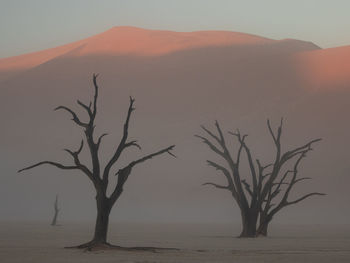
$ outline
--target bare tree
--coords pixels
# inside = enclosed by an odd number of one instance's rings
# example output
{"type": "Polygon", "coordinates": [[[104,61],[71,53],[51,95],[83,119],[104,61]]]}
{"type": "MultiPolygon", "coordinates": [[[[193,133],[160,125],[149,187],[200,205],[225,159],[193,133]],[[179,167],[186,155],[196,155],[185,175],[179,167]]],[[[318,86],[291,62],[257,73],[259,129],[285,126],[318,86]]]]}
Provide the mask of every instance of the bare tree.
{"type": "Polygon", "coordinates": [[[51,226],[56,226],[57,224],[57,220],[58,214],[60,210],[58,206],[58,196],[57,194],[55,199],[54,206],[54,216],[51,223],[51,226]]]}
{"type": "Polygon", "coordinates": [[[94,97],[92,102],[88,105],[78,100],[77,102],[87,113],[89,118],[89,122],[82,121],[74,111],[65,106],[59,106],[54,110],[63,110],[69,113],[72,117],[72,121],[83,129],[85,139],[82,140],[78,149],[74,150],[64,149],[73,158],[74,165],[66,165],[52,161],[43,161],[19,170],[19,172],[25,171],[44,164],[51,165],[64,170],[77,170],[82,172],[93,183],[96,193],[97,216],[96,221],[94,235],[91,241],[76,247],[78,248],[92,248],[98,246],[111,246],[107,242],[107,236],[109,221],[109,216],[112,208],[123,192],[124,185],[135,166],[152,158],[162,154],[167,153],[174,156],[171,152],[175,146],[173,145],[160,150],[133,161],[119,170],[116,174],[118,181],[110,195],[107,194],[107,189],[109,185],[109,180],[112,173],[113,175],[113,168],[124,151],[129,148],[134,147],[142,149],[136,140],[128,140],[128,135],[129,123],[131,115],[134,110],[134,100],[131,96],[126,118],[123,129],[123,135],[113,154],[107,161],[105,167],[101,168],[99,151],[102,139],[108,134],[103,134],[95,139],[95,120],[97,113],[97,103],[99,88],[97,82],[97,75],[93,74],[94,93],[94,97]],[[79,155],[84,147],[84,140],[87,144],[91,159],[91,169],[80,161],[79,155]]]}
{"type": "Polygon", "coordinates": [[[269,224],[274,216],[283,208],[300,202],[312,196],[321,195],[324,193],[312,192],[304,195],[294,200],[288,199],[290,193],[297,183],[310,179],[309,177],[298,177],[298,169],[303,158],[305,158],[307,153],[312,150],[311,146],[322,139],[312,140],[300,146],[282,153],[281,140],[283,121],[282,119],[277,131],[274,132],[268,119],[267,126],[275,147],[275,158],[270,164],[262,165],[259,159],[254,159],[249,147],[247,146],[246,141],[247,135],[242,135],[239,131],[235,132],[227,132],[231,135],[238,141],[238,147],[235,159],[232,155],[227,145],[225,138],[218,122],[215,122],[216,134],[203,126],[202,127],[207,136],[195,135],[200,138],[209,148],[223,159],[226,165],[222,165],[207,159],[207,164],[220,172],[226,179],[228,185],[220,185],[212,182],[204,183],[204,185],[210,185],[220,189],[228,190],[232,195],[235,201],[240,209],[242,222],[242,231],[239,237],[255,237],[261,235],[267,236],[269,224]],[[241,161],[243,153],[247,160],[249,173],[248,177],[242,175],[241,161]]]}

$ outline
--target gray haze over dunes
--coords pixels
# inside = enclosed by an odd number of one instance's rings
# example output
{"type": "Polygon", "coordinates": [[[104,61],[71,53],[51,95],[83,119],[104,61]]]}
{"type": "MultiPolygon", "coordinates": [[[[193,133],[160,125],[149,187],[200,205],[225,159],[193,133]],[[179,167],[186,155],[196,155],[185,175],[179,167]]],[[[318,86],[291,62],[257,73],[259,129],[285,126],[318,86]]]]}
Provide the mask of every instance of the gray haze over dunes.
{"type": "MultiPolygon", "coordinates": [[[[311,199],[297,206],[286,209],[275,220],[281,223],[347,223],[350,218],[349,206],[350,198],[348,191],[350,167],[348,160],[350,125],[348,119],[350,91],[350,65],[340,59],[327,59],[335,52],[339,58],[348,56],[350,48],[342,48],[343,56],[333,50],[322,50],[312,43],[296,40],[273,40],[232,32],[180,33],[165,31],[151,31],[132,28],[114,28],[102,34],[42,53],[22,56],[28,61],[21,63],[21,56],[0,60],[0,114],[2,122],[0,144],[2,173],[0,179],[1,220],[51,220],[52,206],[56,193],[60,194],[61,220],[93,220],[95,212],[92,184],[77,172],[66,172],[50,167],[43,167],[21,174],[15,173],[18,169],[41,160],[61,160],[69,165],[71,161],[62,149],[66,148],[77,149],[80,143],[81,131],[64,112],[52,112],[57,105],[66,105],[78,110],[76,99],[88,102],[93,92],[91,80],[93,73],[100,73],[99,79],[100,93],[97,132],[109,134],[102,145],[101,161],[110,156],[113,148],[119,141],[130,95],[135,97],[136,110],[130,123],[130,137],[138,140],[145,153],[175,143],[177,159],[162,157],[138,167],[127,182],[124,193],[111,215],[111,221],[196,222],[240,222],[239,211],[228,193],[200,185],[206,181],[225,182],[223,178],[204,163],[216,157],[192,135],[201,133],[200,124],[212,127],[215,120],[219,121],[225,130],[239,130],[250,135],[246,140],[256,155],[266,164],[274,159],[272,143],[265,124],[268,117],[276,126],[282,116],[285,120],[283,139],[285,150],[314,138],[324,138],[302,165],[302,175],[314,177],[310,182],[299,186],[293,196],[313,190],[328,193],[326,197],[311,199]],[[330,66],[343,69],[342,76],[335,81],[336,73],[321,85],[313,80],[330,66]],[[316,63],[320,51],[324,65],[316,63]],[[118,41],[126,36],[129,40],[122,45],[118,41]],[[329,65],[327,61],[343,65],[329,65]],[[164,46],[161,53],[154,52],[164,46]]],[[[123,163],[142,155],[140,151],[132,149],[126,153],[123,163]]]]}

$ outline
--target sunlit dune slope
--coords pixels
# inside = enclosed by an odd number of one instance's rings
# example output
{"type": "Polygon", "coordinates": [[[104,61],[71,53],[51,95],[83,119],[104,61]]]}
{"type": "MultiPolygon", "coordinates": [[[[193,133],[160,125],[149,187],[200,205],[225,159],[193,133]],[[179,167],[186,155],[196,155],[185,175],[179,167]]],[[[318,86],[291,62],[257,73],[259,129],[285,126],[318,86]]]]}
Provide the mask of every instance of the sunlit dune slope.
{"type": "Polygon", "coordinates": [[[346,46],[342,47],[332,48],[326,49],[316,50],[305,52],[300,53],[295,56],[296,61],[296,65],[298,69],[299,73],[308,84],[318,87],[322,88],[326,87],[330,88],[335,86],[340,87],[344,87],[349,86],[350,82],[350,46],[346,46]]]}
{"type": "Polygon", "coordinates": [[[269,39],[247,34],[227,31],[209,31],[187,32],[180,32],[153,30],[149,30],[132,27],[115,27],[107,31],[89,38],[58,47],[37,52],[3,59],[0,59],[0,71],[7,71],[23,69],[27,69],[36,66],[59,56],[66,55],[94,55],[98,54],[111,55],[159,55],[192,48],[212,46],[247,45],[248,44],[267,43],[275,41],[269,39]]]}

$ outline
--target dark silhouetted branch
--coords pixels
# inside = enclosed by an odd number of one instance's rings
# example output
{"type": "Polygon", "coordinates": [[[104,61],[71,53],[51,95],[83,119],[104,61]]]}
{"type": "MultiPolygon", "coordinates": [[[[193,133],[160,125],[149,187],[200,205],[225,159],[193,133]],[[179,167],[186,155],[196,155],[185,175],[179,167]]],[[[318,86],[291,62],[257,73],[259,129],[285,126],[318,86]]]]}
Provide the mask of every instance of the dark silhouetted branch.
{"type": "Polygon", "coordinates": [[[216,188],[221,189],[230,190],[229,186],[224,186],[209,182],[201,184],[204,186],[206,185],[210,185],[216,187],[216,188]]]}
{"type": "Polygon", "coordinates": [[[44,161],[37,163],[33,165],[26,167],[22,169],[18,170],[18,174],[19,173],[23,171],[31,169],[45,164],[51,165],[61,169],[68,170],[72,170],[79,169],[79,167],[75,166],[69,166],[63,165],[59,163],[50,161],[44,161]]]}
{"type": "Polygon", "coordinates": [[[245,187],[245,188],[251,197],[253,197],[254,194],[253,193],[250,187],[250,185],[245,181],[247,180],[241,180],[241,181],[245,187]]]}
{"type": "Polygon", "coordinates": [[[126,143],[128,136],[128,131],[130,119],[132,113],[135,109],[133,106],[135,100],[131,97],[130,96],[130,101],[126,119],[124,125],[123,131],[123,135],[121,140],[115,152],[112,157],[107,164],[104,170],[103,175],[103,180],[107,180],[108,176],[109,176],[110,170],[115,163],[116,163],[123,151],[126,147],[126,143]]]}
{"type": "Polygon", "coordinates": [[[79,105],[86,110],[91,120],[93,116],[93,113],[91,109],[91,101],[89,105],[90,106],[88,106],[80,101],[81,100],[77,100],[78,105],[79,105]]]}
{"type": "Polygon", "coordinates": [[[140,145],[138,144],[136,140],[132,140],[134,141],[131,141],[125,144],[125,148],[133,146],[138,148],[140,151],[142,149],[140,145]]]}
{"type": "Polygon", "coordinates": [[[203,143],[204,143],[209,146],[210,149],[216,153],[224,158],[226,158],[224,154],[225,153],[220,150],[212,143],[206,138],[202,136],[198,135],[195,135],[195,137],[202,139],[203,143]]]}
{"type": "Polygon", "coordinates": [[[145,156],[135,161],[133,161],[129,164],[123,168],[118,171],[115,175],[118,177],[118,181],[116,186],[114,190],[109,199],[110,199],[113,204],[117,199],[118,199],[121,194],[122,193],[124,184],[128,178],[131,172],[133,167],[138,164],[146,161],[153,158],[153,157],[167,153],[172,156],[174,156],[171,152],[175,146],[176,145],[171,146],[163,149],[154,153],[145,156]]]}
{"type": "Polygon", "coordinates": [[[60,110],[64,110],[68,112],[72,115],[72,120],[78,125],[82,127],[86,127],[85,128],[89,125],[86,123],[84,123],[81,121],[80,120],[74,111],[73,111],[67,107],[65,106],[59,106],[54,109],[56,111],[62,109],[60,110]]]}
{"type": "Polygon", "coordinates": [[[93,82],[95,90],[93,104],[93,109],[92,113],[93,119],[94,119],[97,113],[97,104],[98,92],[99,88],[97,82],[97,76],[98,78],[99,74],[93,74],[93,82]]]}
{"type": "Polygon", "coordinates": [[[127,166],[132,167],[138,164],[146,161],[147,160],[151,159],[156,156],[166,153],[167,153],[172,156],[176,158],[176,156],[172,153],[171,152],[175,146],[176,145],[172,145],[172,146],[166,148],[159,151],[145,156],[135,161],[132,162],[127,166]]]}
{"type": "Polygon", "coordinates": [[[108,135],[109,134],[105,133],[100,136],[99,137],[96,144],[97,148],[97,150],[100,146],[101,142],[103,138],[104,137],[108,135]]]}
{"type": "Polygon", "coordinates": [[[300,198],[293,201],[289,201],[285,204],[287,205],[291,205],[296,204],[312,196],[323,196],[327,195],[324,193],[315,192],[307,194],[300,198]]]}

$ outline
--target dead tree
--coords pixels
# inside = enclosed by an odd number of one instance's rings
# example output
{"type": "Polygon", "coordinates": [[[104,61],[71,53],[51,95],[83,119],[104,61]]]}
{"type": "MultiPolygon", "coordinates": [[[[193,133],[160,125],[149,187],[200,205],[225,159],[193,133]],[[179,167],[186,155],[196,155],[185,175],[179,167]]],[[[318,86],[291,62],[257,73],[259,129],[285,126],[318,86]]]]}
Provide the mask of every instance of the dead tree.
{"type": "Polygon", "coordinates": [[[107,242],[107,236],[109,221],[109,216],[112,208],[123,192],[123,188],[134,167],[154,157],[167,153],[174,156],[171,152],[175,146],[173,145],[160,150],[133,161],[124,167],[120,169],[117,173],[113,172],[113,168],[124,151],[129,148],[135,147],[141,150],[140,146],[136,140],[128,140],[128,133],[131,114],[135,110],[134,105],[134,99],[130,96],[130,101],[123,129],[123,135],[113,154],[107,161],[105,166],[101,168],[100,155],[99,151],[103,137],[108,134],[103,134],[95,138],[95,121],[97,113],[97,103],[99,88],[97,82],[97,75],[93,74],[94,96],[93,100],[89,105],[85,104],[78,99],[76,103],[86,111],[89,118],[89,122],[84,122],[73,110],[65,106],[59,106],[54,110],[62,110],[68,112],[72,117],[72,121],[77,125],[83,129],[84,135],[84,139],[82,140],[78,149],[74,150],[64,149],[71,156],[74,163],[73,165],[67,165],[52,161],[43,161],[19,170],[21,172],[36,167],[47,164],[65,170],[76,170],[82,172],[92,183],[96,191],[97,216],[95,226],[94,235],[91,241],[76,247],[78,248],[86,248],[90,249],[94,247],[106,247],[110,246],[107,242]],[[82,151],[84,146],[85,141],[87,144],[91,161],[91,168],[83,163],[79,156],[82,151]],[[110,195],[107,194],[107,189],[109,185],[109,179],[112,174],[116,175],[118,180],[116,185],[114,186],[110,195]]]}
{"type": "Polygon", "coordinates": [[[290,193],[296,184],[311,178],[298,176],[298,169],[302,160],[308,152],[312,150],[311,146],[322,139],[312,140],[300,146],[282,153],[281,140],[283,122],[282,120],[276,132],[274,132],[268,119],[267,126],[275,146],[275,158],[270,164],[262,165],[259,159],[254,159],[249,147],[247,146],[246,141],[247,135],[242,135],[239,131],[235,132],[227,132],[231,135],[238,141],[238,148],[236,152],[236,157],[234,158],[227,145],[226,140],[218,122],[215,122],[216,134],[203,126],[202,127],[207,136],[195,135],[199,138],[227,164],[223,165],[207,159],[207,164],[220,172],[226,179],[228,185],[221,185],[210,182],[203,184],[213,186],[217,188],[227,190],[231,193],[241,212],[242,230],[240,237],[255,237],[261,235],[267,236],[268,226],[275,214],[279,212],[282,208],[298,203],[312,196],[321,195],[325,195],[323,193],[313,192],[291,201],[288,198],[290,193]],[[241,163],[242,155],[245,155],[248,165],[249,175],[242,175],[241,163]],[[292,166],[292,170],[287,168],[292,166]]]}
{"type": "Polygon", "coordinates": [[[54,206],[54,216],[51,223],[51,226],[56,226],[57,224],[57,220],[58,214],[60,210],[58,206],[58,196],[57,194],[55,199],[54,206]]]}

